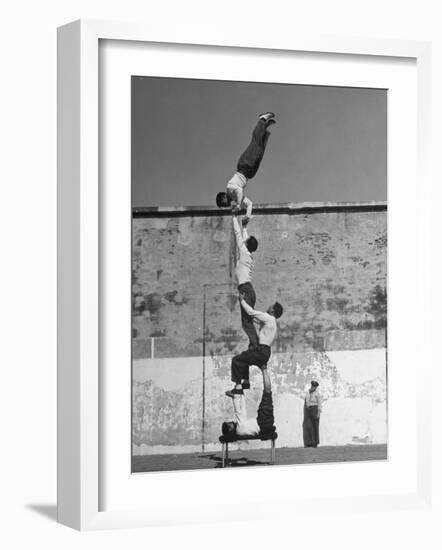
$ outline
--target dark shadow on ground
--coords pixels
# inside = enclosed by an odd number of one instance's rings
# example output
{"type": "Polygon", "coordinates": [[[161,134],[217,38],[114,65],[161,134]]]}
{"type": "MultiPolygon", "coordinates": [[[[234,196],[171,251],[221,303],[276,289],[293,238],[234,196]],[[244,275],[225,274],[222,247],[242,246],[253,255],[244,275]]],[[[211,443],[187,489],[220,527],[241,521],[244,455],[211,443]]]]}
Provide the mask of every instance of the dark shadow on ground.
{"type": "MultiPolygon", "coordinates": [[[[247,459],[245,456],[240,458],[234,458],[236,459],[229,458],[226,462],[226,466],[231,467],[256,466],[261,466],[271,464],[268,462],[264,462],[247,459]]],[[[219,455],[213,454],[207,455],[200,455],[199,458],[206,458],[212,460],[216,462],[215,468],[222,468],[222,459],[219,455]]]]}
{"type": "Polygon", "coordinates": [[[57,506],[54,504],[26,504],[25,507],[30,510],[31,510],[52,521],[57,521],[57,506]]]}

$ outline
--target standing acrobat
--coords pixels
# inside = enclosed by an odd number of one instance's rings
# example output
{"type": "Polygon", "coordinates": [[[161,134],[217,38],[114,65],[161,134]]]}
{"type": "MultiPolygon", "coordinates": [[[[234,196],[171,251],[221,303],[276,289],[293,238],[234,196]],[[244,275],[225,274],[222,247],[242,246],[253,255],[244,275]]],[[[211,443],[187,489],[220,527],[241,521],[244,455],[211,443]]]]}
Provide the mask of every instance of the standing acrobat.
{"type": "Polygon", "coordinates": [[[217,193],[216,203],[219,208],[231,206],[234,213],[238,213],[244,205],[246,208],[246,214],[243,219],[243,225],[246,225],[250,219],[252,210],[252,202],[244,194],[244,190],[249,180],[254,177],[259,167],[262,160],[270,133],[267,128],[276,122],[274,119],[275,114],[271,112],[267,112],[259,115],[258,122],[253,132],[250,144],[242,154],[238,160],[236,172],[227,184],[226,191],[217,193]]]}
{"type": "MultiPolygon", "coordinates": [[[[246,227],[241,227],[238,220],[238,216],[232,215],[232,221],[237,247],[237,253],[235,273],[237,278],[238,290],[247,304],[253,308],[255,307],[256,299],[256,294],[252,282],[252,271],[254,263],[252,253],[256,251],[258,246],[258,240],[253,236],[249,236],[246,227]]],[[[256,349],[259,343],[258,336],[252,318],[240,305],[241,315],[242,327],[249,339],[249,349],[256,349]]],[[[244,389],[249,389],[248,380],[243,385],[244,389]]]]}

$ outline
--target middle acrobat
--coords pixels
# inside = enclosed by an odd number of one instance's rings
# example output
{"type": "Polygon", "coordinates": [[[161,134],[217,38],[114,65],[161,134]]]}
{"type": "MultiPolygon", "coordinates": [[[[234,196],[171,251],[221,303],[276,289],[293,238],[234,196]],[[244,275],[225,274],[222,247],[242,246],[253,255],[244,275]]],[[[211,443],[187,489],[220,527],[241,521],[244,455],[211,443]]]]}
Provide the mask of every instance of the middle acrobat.
{"type": "MultiPolygon", "coordinates": [[[[241,227],[239,223],[237,214],[232,214],[232,221],[235,237],[237,250],[235,271],[239,292],[243,297],[244,300],[253,310],[256,303],[256,294],[252,282],[252,272],[254,263],[252,253],[256,251],[258,246],[258,240],[253,236],[248,236],[246,227],[241,227]]],[[[252,318],[240,304],[242,327],[249,340],[248,350],[254,350],[258,347],[259,343],[258,335],[252,318]]],[[[243,389],[249,389],[250,386],[248,378],[243,382],[243,389]]]]}
{"type": "Polygon", "coordinates": [[[251,217],[252,207],[252,201],[245,196],[244,190],[249,180],[255,176],[262,161],[270,134],[268,127],[276,122],[274,119],[274,113],[270,112],[259,114],[257,125],[253,131],[251,140],[249,144],[238,160],[237,165],[236,172],[227,184],[225,192],[219,192],[216,197],[216,203],[219,208],[227,207],[231,207],[233,213],[239,213],[244,206],[247,209],[242,221],[243,225],[247,225],[251,217]]]}

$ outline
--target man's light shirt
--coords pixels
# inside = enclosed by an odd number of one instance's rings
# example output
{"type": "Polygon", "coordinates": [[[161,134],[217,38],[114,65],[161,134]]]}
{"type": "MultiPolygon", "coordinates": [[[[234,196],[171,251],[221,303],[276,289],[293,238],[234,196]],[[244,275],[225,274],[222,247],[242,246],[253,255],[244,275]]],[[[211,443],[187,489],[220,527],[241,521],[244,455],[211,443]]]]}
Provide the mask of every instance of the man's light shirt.
{"type": "Polygon", "coordinates": [[[260,430],[256,418],[247,418],[246,403],[245,396],[242,394],[236,394],[233,396],[234,416],[234,421],[237,424],[236,429],[236,433],[241,436],[252,435],[254,436],[259,434],[260,430]]]}
{"type": "Polygon", "coordinates": [[[308,391],[305,396],[305,403],[307,407],[316,406],[318,407],[318,412],[321,412],[322,408],[322,398],[318,390],[316,390],[313,392],[308,391]]]}
{"type": "Polygon", "coordinates": [[[237,216],[233,216],[232,219],[233,227],[237,245],[238,254],[235,272],[238,284],[239,285],[252,281],[253,258],[246,245],[246,241],[248,238],[248,234],[245,228],[241,230],[237,216]]]}
{"type": "Polygon", "coordinates": [[[246,208],[246,214],[250,219],[252,211],[252,201],[244,196],[244,190],[247,184],[248,180],[244,175],[239,172],[236,172],[227,184],[227,191],[229,195],[238,205],[240,208],[243,204],[246,208]]]}

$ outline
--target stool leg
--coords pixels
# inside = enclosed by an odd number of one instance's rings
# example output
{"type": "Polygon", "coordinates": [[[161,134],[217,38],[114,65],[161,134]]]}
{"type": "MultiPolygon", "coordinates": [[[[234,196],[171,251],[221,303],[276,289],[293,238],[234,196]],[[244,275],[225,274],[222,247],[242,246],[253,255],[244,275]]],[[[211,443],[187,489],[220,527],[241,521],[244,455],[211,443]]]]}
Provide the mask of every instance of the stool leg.
{"type": "Polygon", "coordinates": [[[226,453],[225,457],[226,465],[228,464],[228,442],[226,442],[226,453]]]}
{"type": "Polygon", "coordinates": [[[223,441],[222,446],[222,462],[221,467],[224,468],[225,464],[225,444],[223,441]]]}
{"type": "Polygon", "coordinates": [[[275,462],[275,442],[272,438],[271,443],[271,464],[274,464],[275,462]]]}

